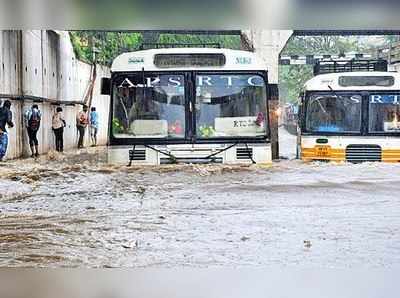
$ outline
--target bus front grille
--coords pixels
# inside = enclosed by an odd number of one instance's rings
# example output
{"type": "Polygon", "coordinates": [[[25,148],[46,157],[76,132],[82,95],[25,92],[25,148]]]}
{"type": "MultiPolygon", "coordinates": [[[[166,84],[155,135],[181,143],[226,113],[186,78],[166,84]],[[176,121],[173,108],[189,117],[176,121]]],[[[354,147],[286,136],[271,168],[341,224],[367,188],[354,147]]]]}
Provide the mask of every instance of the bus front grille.
{"type": "Polygon", "coordinates": [[[146,150],[144,149],[135,149],[133,150],[129,150],[129,156],[130,160],[135,161],[145,161],[146,159],[146,150]]]}
{"type": "Polygon", "coordinates": [[[366,162],[380,162],[382,159],[382,150],[380,146],[376,145],[371,145],[362,144],[358,145],[348,145],[346,149],[346,161],[355,163],[366,162]]]}
{"type": "Polygon", "coordinates": [[[253,158],[253,148],[237,148],[236,151],[236,156],[237,160],[249,160],[253,158]]]}

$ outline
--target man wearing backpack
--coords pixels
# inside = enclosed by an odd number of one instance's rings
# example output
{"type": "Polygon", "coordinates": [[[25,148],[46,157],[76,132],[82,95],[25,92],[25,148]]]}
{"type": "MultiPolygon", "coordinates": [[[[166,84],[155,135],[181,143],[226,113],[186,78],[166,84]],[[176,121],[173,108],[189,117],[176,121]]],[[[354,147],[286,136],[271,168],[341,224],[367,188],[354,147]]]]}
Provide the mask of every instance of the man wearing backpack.
{"type": "Polygon", "coordinates": [[[11,107],[11,103],[9,100],[5,100],[3,105],[0,109],[0,160],[1,162],[6,154],[8,145],[8,134],[6,128],[7,125],[12,128],[14,125],[12,121],[12,113],[10,109],[11,107]]]}
{"type": "Polygon", "coordinates": [[[25,124],[27,129],[29,141],[30,149],[31,147],[32,157],[38,157],[39,155],[37,134],[40,127],[41,119],[42,116],[40,111],[38,105],[34,104],[35,105],[32,105],[31,109],[27,110],[25,114],[25,124]]]}
{"type": "Polygon", "coordinates": [[[77,128],[79,135],[78,145],[78,149],[79,149],[83,148],[85,131],[88,124],[88,110],[87,106],[83,106],[83,110],[78,113],[77,118],[77,128]]]}

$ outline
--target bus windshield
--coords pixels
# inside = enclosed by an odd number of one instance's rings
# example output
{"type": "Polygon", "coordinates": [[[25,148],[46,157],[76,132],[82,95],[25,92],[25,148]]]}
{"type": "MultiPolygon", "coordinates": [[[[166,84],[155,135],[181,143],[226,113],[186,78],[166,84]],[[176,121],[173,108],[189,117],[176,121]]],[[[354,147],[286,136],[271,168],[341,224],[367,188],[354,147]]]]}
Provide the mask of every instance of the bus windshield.
{"type": "Polygon", "coordinates": [[[391,133],[400,132],[400,94],[375,94],[369,96],[369,131],[373,133],[391,133]]]}
{"type": "Polygon", "coordinates": [[[113,90],[114,99],[112,131],[114,136],[118,138],[184,138],[185,134],[185,79],[183,75],[173,75],[169,74],[161,75],[155,75],[140,73],[119,77],[114,81],[113,90]]]}
{"type": "Polygon", "coordinates": [[[358,133],[361,129],[361,111],[362,99],[361,95],[355,94],[350,95],[348,94],[339,95],[335,94],[313,94],[309,96],[306,105],[306,130],[309,132],[330,132],[337,133],[350,132],[358,133]]]}
{"type": "Polygon", "coordinates": [[[196,132],[198,138],[251,137],[258,137],[266,135],[267,119],[266,113],[267,109],[266,104],[266,86],[263,77],[256,75],[219,75],[199,74],[196,79],[196,132]]]}
{"type": "Polygon", "coordinates": [[[113,81],[113,114],[112,133],[115,138],[160,139],[188,139],[194,137],[198,139],[263,137],[267,136],[267,100],[266,83],[262,76],[254,74],[199,74],[195,76],[180,74],[152,73],[139,72],[116,77],[113,81]],[[193,81],[190,85],[186,80],[193,81]]]}

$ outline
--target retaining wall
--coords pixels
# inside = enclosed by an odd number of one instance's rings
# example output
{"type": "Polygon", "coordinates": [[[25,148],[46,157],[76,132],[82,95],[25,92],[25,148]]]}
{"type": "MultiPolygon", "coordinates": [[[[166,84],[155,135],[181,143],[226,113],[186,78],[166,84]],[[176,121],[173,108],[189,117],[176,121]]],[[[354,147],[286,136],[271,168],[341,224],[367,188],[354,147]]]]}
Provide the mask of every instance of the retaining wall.
{"type": "MultiPolygon", "coordinates": [[[[23,125],[23,114],[34,102],[38,104],[43,114],[42,124],[38,134],[40,145],[40,152],[45,153],[54,148],[54,137],[51,127],[51,118],[56,107],[61,106],[64,112],[64,117],[67,123],[64,135],[65,150],[76,147],[77,140],[76,115],[81,108],[91,79],[92,66],[76,59],[68,33],[64,31],[34,30],[18,31],[7,30],[0,32],[0,96],[8,95],[12,102],[12,109],[15,127],[9,129],[10,139],[7,158],[16,158],[30,154],[27,133],[23,125]],[[22,94],[29,99],[15,99],[22,94]]],[[[109,68],[97,64],[97,78],[95,82],[92,105],[97,108],[100,120],[100,125],[98,137],[98,144],[103,145],[107,144],[109,108],[109,97],[100,95],[100,78],[109,76],[109,68]]],[[[86,137],[86,145],[90,144],[88,131],[86,137]]]]}

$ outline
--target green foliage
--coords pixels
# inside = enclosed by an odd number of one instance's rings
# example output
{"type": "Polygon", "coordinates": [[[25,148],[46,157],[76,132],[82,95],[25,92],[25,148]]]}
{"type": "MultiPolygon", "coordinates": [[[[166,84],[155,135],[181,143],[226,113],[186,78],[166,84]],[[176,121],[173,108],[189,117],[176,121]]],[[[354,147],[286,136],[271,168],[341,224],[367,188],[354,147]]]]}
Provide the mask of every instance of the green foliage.
{"type": "Polygon", "coordinates": [[[298,99],[299,94],[305,82],[313,77],[313,67],[310,65],[292,65],[290,66],[280,66],[279,70],[280,92],[280,98],[283,103],[295,103],[298,99]]]}
{"type": "MultiPolygon", "coordinates": [[[[290,39],[286,47],[281,54],[282,56],[299,55],[316,55],[327,54],[336,55],[353,51],[360,52],[366,52],[368,48],[365,43],[361,43],[357,37],[325,36],[321,36],[305,37],[297,36],[290,39]]],[[[288,66],[280,66],[279,71],[280,98],[282,103],[293,103],[297,101],[300,92],[305,82],[313,77],[313,65],[290,65],[288,66]]]]}
{"type": "Polygon", "coordinates": [[[159,38],[159,43],[165,43],[188,44],[206,44],[215,43],[219,44],[224,48],[237,49],[241,49],[241,43],[240,36],[210,35],[201,35],[179,34],[161,34],[159,38]]]}
{"type": "Polygon", "coordinates": [[[93,62],[93,47],[96,52],[96,62],[107,65],[110,65],[115,57],[124,52],[137,50],[142,43],[142,35],[139,33],[124,33],[114,32],[92,31],[70,31],[71,40],[75,53],[78,59],[88,62],[93,62]]]}
{"type": "Polygon", "coordinates": [[[400,36],[396,35],[388,35],[384,37],[386,43],[388,44],[398,42],[400,41],[400,36]]]}
{"type": "Polygon", "coordinates": [[[90,56],[91,54],[88,48],[84,43],[88,40],[85,38],[82,37],[84,36],[80,36],[75,32],[70,32],[70,35],[71,41],[75,55],[77,58],[83,61],[88,62],[90,61],[90,56]]]}
{"type": "Polygon", "coordinates": [[[240,36],[201,35],[179,34],[151,34],[131,33],[112,32],[102,31],[71,31],[70,34],[72,44],[77,58],[89,63],[93,63],[93,46],[96,50],[96,62],[107,65],[111,65],[112,61],[121,53],[139,50],[143,42],[173,43],[180,44],[196,44],[219,43],[221,47],[235,49],[240,49],[241,45],[240,36]]]}
{"type": "Polygon", "coordinates": [[[364,43],[360,43],[357,37],[352,37],[332,36],[326,35],[328,36],[314,36],[310,37],[298,36],[292,37],[289,41],[286,47],[282,53],[282,55],[308,55],[315,54],[313,55],[324,54],[339,54],[348,52],[353,51],[362,52],[366,50],[367,48],[364,43]]]}

